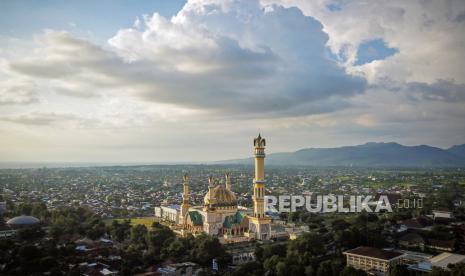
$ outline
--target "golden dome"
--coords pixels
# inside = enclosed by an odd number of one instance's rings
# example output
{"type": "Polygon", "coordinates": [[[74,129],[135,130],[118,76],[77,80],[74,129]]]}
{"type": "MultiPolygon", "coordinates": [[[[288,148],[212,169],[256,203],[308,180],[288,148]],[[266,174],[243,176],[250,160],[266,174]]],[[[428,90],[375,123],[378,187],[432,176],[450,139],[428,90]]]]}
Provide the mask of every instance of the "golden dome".
{"type": "Polygon", "coordinates": [[[207,205],[211,205],[212,207],[233,206],[237,205],[237,200],[235,194],[231,191],[227,189],[226,189],[224,185],[220,185],[210,189],[207,193],[204,198],[204,204],[207,205]]]}

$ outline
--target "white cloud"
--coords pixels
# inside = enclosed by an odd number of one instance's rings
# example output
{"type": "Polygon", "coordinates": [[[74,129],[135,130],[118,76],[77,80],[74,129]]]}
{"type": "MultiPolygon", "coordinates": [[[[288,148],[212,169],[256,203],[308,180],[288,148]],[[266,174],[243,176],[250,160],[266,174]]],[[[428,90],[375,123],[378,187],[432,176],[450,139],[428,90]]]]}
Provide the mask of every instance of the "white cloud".
{"type": "MultiPolygon", "coordinates": [[[[115,87],[121,88],[146,101],[176,105],[187,108],[240,117],[283,116],[295,116],[330,112],[350,106],[347,99],[364,91],[365,82],[362,78],[350,76],[332,60],[328,58],[327,37],[318,21],[304,15],[297,9],[274,6],[266,10],[255,1],[238,0],[225,2],[221,1],[190,1],[179,14],[170,20],[155,14],[144,19],[144,27],[120,30],[109,42],[111,48],[98,46],[89,41],[79,39],[67,33],[48,31],[39,40],[41,44],[32,56],[22,60],[15,60],[9,63],[9,69],[16,73],[43,79],[66,81],[69,86],[85,87],[91,84],[97,89],[110,90],[115,87]]],[[[87,96],[92,92],[65,89],[66,95],[87,96]]]]}
{"type": "Polygon", "coordinates": [[[29,104],[34,103],[38,101],[37,91],[37,87],[34,82],[30,81],[22,81],[14,79],[15,80],[10,80],[3,81],[3,83],[0,87],[0,105],[11,104],[29,104]]]}
{"type": "Polygon", "coordinates": [[[329,35],[328,44],[334,52],[346,55],[348,58],[345,64],[348,70],[355,74],[362,74],[372,83],[387,78],[399,82],[418,82],[433,83],[439,79],[452,79],[460,83],[465,83],[465,54],[462,49],[465,42],[465,24],[460,19],[461,14],[465,12],[462,0],[445,1],[423,1],[419,0],[409,1],[398,0],[392,1],[346,1],[324,0],[315,1],[295,0],[262,0],[262,2],[282,3],[287,6],[298,6],[307,16],[313,16],[323,24],[325,32],[329,35]],[[378,38],[382,38],[390,47],[398,48],[399,52],[390,58],[361,66],[352,66],[355,61],[358,47],[362,42],[378,38]],[[332,11],[327,7],[331,4],[338,6],[338,10],[332,11]]]}

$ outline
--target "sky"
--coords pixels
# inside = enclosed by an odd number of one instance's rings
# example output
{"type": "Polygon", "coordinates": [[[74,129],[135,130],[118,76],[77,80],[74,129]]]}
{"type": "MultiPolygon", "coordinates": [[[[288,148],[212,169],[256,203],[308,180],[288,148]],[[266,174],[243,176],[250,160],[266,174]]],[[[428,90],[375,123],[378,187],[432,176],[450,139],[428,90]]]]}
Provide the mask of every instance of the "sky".
{"type": "Polygon", "coordinates": [[[463,0],[375,0],[371,1],[327,0],[164,0],[98,1],[19,0],[0,2],[0,162],[105,162],[118,163],[141,162],[197,162],[246,157],[252,155],[252,139],[260,132],[267,140],[267,152],[293,151],[303,148],[354,145],[369,142],[393,141],[408,145],[427,144],[443,148],[465,143],[465,8],[463,0]]]}

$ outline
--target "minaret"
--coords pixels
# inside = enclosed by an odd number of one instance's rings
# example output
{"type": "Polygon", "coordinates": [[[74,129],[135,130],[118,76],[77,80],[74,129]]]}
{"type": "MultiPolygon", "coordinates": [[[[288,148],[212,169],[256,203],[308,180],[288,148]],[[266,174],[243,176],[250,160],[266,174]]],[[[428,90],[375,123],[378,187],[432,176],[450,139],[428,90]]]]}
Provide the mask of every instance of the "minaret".
{"type": "Polygon", "coordinates": [[[264,192],[265,186],[264,167],[264,163],[265,153],[264,149],[266,145],[266,141],[262,138],[260,134],[254,140],[254,145],[255,149],[254,153],[255,159],[255,169],[254,188],[253,192],[254,212],[254,217],[260,218],[264,218],[264,192]]]}
{"type": "Polygon", "coordinates": [[[231,191],[231,181],[230,174],[228,171],[225,175],[226,185],[226,189],[230,191],[231,191]]]}
{"type": "Polygon", "coordinates": [[[208,179],[208,191],[211,192],[211,191],[214,187],[215,181],[213,177],[214,176],[209,176],[208,179]]]}
{"type": "Polygon", "coordinates": [[[211,206],[210,205],[212,201],[213,200],[214,200],[212,193],[212,191],[215,186],[215,181],[214,177],[210,175],[208,178],[208,189],[209,201],[210,201],[207,205],[207,202],[204,202],[204,211],[209,210],[211,206]]]}
{"type": "Polygon", "coordinates": [[[249,218],[250,223],[249,226],[249,231],[255,234],[255,238],[262,240],[266,240],[270,238],[271,234],[271,229],[270,224],[272,219],[266,216],[265,215],[265,207],[264,203],[265,191],[265,179],[264,168],[265,150],[266,142],[259,133],[257,138],[254,139],[255,172],[255,176],[253,181],[254,185],[253,190],[253,197],[254,207],[253,216],[249,218]]]}
{"type": "Polygon", "coordinates": [[[189,178],[187,174],[184,174],[183,179],[183,193],[182,197],[181,214],[181,223],[184,224],[187,218],[188,213],[190,205],[189,206],[189,201],[190,193],[188,183],[189,185],[189,178]]]}

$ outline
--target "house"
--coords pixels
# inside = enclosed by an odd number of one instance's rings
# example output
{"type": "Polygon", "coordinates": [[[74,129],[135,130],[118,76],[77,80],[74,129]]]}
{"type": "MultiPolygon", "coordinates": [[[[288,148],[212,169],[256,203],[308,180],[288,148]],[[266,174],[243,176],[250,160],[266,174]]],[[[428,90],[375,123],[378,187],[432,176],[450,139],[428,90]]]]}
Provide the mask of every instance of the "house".
{"type": "Polygon", "coordinates": [[[388,275],[390,271],[393,267],[401,262],[401,258],[404,254],[403,253],[394,251],[381,249],[372,247],[361,246],[347,251],[343,253],[346,257],[347,266],[351,266],[357,269],[363,270],[370,275],[374,275],[381,276],[388,275]]]}
{"type": "Polygon", "coordinates": [[[454,218],[453,214],[450,210],[443,208],[439,208],[432,211],[434,220],[450,220],[454,218]]]}
{"type": "Polygon", "coordinates": [[[10,226],[6,225],[2,226],[0,226],[0,239],[6,238],[10,238],[15,236],[16,234],[16,230],[11,228],[10,226]]]}
{"type": "Polygon", "coordinates": [[[431,230],[433,223],[433,222],[430,218],[423,216],[405,220],[399,222],[399,228],[398,232],[402,232],[410,229],[413,230],[431,230]]]}
{"type": "Polygon", "coordinates": [[[425,241],[422,236],[416,233],[407,233],[399,238],[398,240],[399,246],[409,249],[412,248],[419,248],[422,250],[424,249],[425,241]]]}
{"type": "Polygon", "coordinates": [[[182,263],[178,263],[170,264],[160,268],[159,267],[157,271],[160,275],[173,276],[189,276],[196,275],[196,273],[199,268],[198,264],[191,262],[186,262],[182,263]]]}
{"type": "Polygon", "coordinates": [[[386,203],[381,200],[381,196],[383,196],[387,198],[389,202],[389,203],[393,209],[401,205],[402,205],[402,197],[400,193],[377,193],[374,198],[374,202],[381,204],[382,204],[386,203]]]}
{"type": "Polygon", "coordinates": [[[455,240],[445,240],[428,239],[427,245],[426,246],[427,248],[436,250],[441,251],[451,252],[454,250],[455,246],[455,240]]]}

